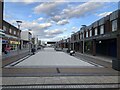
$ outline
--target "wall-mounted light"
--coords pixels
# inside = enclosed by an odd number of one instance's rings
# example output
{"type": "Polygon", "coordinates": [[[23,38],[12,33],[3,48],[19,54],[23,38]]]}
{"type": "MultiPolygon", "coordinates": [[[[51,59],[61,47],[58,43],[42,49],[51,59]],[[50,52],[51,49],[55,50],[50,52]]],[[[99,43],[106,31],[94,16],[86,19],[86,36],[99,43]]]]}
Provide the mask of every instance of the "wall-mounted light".
{"type": "Polygon", "coordinates": [[[99,41],[99,44],[103,43],[101,42],[103,41],[99,41]]]}

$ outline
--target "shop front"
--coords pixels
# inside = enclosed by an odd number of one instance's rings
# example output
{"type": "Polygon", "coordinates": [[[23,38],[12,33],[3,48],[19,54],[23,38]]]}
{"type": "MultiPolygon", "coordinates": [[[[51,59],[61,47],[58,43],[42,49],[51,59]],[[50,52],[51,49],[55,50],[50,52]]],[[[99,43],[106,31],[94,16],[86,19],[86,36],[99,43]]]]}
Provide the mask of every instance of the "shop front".
{"type": "Polygon", "coordinates": [[[106,40],[102,40],[96,41],[96,53],[100,55],[103,55],[113,57],[117,57],[117,43],[116,39],[110,39],[106,40]]]}
{"type": "Polygon", "coordinates": [[[93,45],[91,39],[90,41],[86,41],[85,44],[85,45],[84,49],[85,47],[84,51],[85,53],[92,54],[93,47],[91,46],[93,45]]]}
{"type": "Polygon", "coordinates": [[[17,50],[19,45],[20,45],[20,42],[16,41],[12,41],[11,39],[10,44],[11,50],[17,50]]]}
{"type": "Polygon", "coordinates": [[[2,39],[2,52],[4,52],[5,48],[8,44],[8,40],[2,39]]]}

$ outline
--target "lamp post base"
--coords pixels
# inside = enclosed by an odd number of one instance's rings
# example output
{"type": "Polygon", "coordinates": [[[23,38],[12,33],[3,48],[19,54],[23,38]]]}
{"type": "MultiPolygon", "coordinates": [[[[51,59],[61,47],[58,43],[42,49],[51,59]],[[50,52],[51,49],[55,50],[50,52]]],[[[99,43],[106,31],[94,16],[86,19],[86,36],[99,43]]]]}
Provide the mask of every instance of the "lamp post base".
{"type": "Polygon", "coordinates": [[[116,59],[112,60],[112,68],[118,71],[120,71],[120,59],[116,59]]]}

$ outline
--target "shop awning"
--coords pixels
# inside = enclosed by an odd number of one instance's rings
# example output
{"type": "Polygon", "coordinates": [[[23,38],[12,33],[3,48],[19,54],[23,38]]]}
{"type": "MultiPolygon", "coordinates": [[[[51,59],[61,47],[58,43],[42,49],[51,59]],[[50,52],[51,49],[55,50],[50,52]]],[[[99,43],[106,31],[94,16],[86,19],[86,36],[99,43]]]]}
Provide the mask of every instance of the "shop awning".
{"type": "Polygon", "coordinates": [[[5,35],[4,30],[0,29],[0,37],[6,36],[5,35]]]}

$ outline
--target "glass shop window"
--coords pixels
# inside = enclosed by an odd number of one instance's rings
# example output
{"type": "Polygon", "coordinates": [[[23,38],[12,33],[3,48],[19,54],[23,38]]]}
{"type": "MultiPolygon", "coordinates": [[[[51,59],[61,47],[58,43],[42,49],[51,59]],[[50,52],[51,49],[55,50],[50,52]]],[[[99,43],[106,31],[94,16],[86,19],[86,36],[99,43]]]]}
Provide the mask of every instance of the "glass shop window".
{"type": "Polygon", "coordinates": [[[98,31],[96,27],[95,30],[95,36],[98,35],[98,31]]]}
{"type": "Polygon", "coordinates": [[[104,25],[103,25],[101,26],[100,27],[100,34],[104,34],[104,25]]]}
{"type": "Polygon", "coordinates": [[[113,20],[115,21],[112,21],[112,31],[117,31],[117,20],[113,20]]]}

